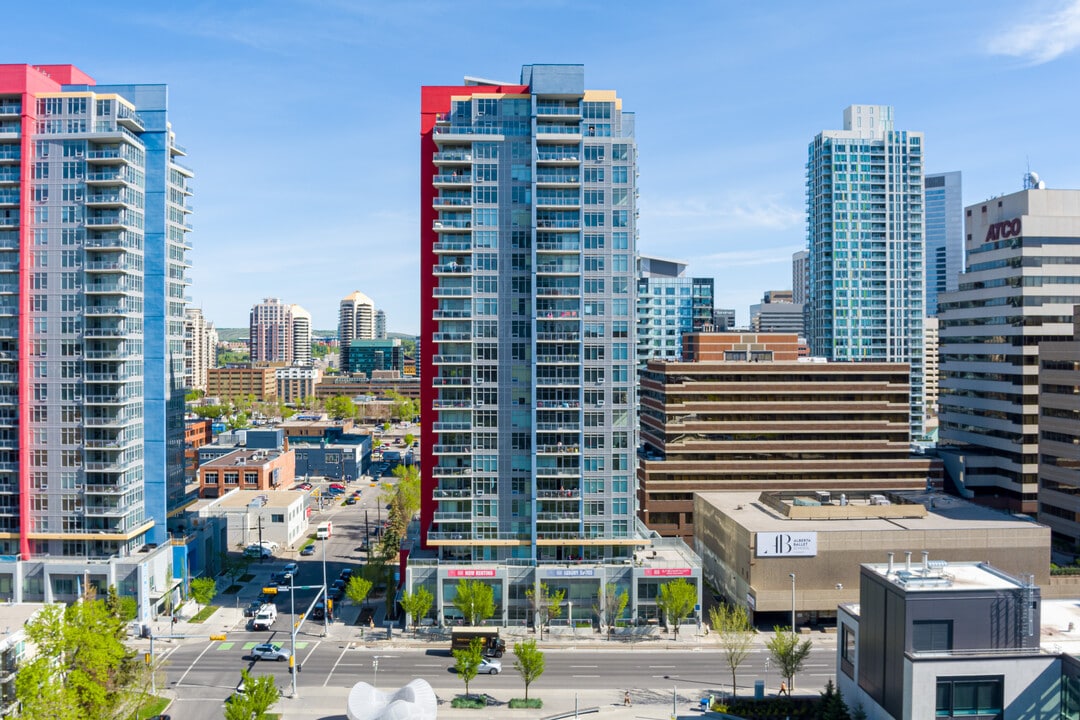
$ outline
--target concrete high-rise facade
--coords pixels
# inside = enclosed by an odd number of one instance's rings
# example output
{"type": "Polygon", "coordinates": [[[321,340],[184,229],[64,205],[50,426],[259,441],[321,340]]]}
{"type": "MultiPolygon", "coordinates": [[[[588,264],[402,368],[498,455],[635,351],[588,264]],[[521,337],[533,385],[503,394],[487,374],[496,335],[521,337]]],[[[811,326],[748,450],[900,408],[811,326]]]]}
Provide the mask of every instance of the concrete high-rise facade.
{"type": "MultiPolygon", "coordinates": [[[[654,614],[657,571],[632,564],[634,549],[649,543],[635,517],[633,471],[636,445],[636,159],[634,119],[614,92],[585,90],[584,68],[574,65],[525,65],[519,84],[467,79],[464,85],[422,87],[421,156],[421,237],[422,295],[420,363],[423,447],[421,526],[422,551],[440,559],[438,564],[410,564],[406,585],[427,584],[436,588],[436,607],[444,614],[459,577],[488,578],[495,586],[501,619],[519,623],[532,617],[525,591],[538,589],[540,582],[564,588],[575,609],[594,605],[611,582],[630,592],[630,609],[654,614]],[[580,562],[589,569],[565,569],[580,562]]],[[[678,574],[699,583],[700,565],[680,555],[678,574]]]]}
{"type": "Polygon", "coordinates": [[[702,331],[713,320],[713,278],[686,277],[687,263],[640,255],[637,260],[638,265],[637,294],[637,358],[640,365],[652,358],[677,359],[681,356],[682,337],[685,333],[702,331]]]}
{"type": "Polygon", "coordinates": [[[312,365],[312,318],[310,313],[299,305],[293,304],[290,308],[290,313],[292,325],[292,341],[293,345],[292,358],[292,365],[312,365]]]}
{"type": "MultiPolygon", "coordinates": [[[[167,543],[166,516],[184,497],[183,471],[186,284],[190,171],[177,161],[186,151],[174,141],[165,85],[100,85],[73,65],[0,65],[0,380],[0,555],[0,595],[24,600],[73,598],[87,571],[94,583],[114,584],[125,594],[138,595],[141,614],[149,612],[147,567],[157,561],[159,552],[138,553],[150,543],[167,543]],[[86,558],[111,560],[89,566],[86,558]]],[[[172,579],[162,576],[152,582],[163,593],[172,579]]]]}
{"type": "Polygon", "coordinates": [[[385,311],[380,309],[375,311],[374,324],[374,339],[379,340],[383,340],[387,339],[387,333],[386,316],[385,311]]]}
{"type": "Polygon", "coordinates": [[[292,306],[282,303],[278,298],[267,298],[254,306],[250,312],[249,332],[250,358],[251,362],[264,362],[292,364],[294,349],[294,326],[292,318],[292,306]]]}
{"type": "Polygon", "coordinates": [[[793,302],[794,292],[789,290],[783,291],[766,291],[761,303],[751,305],[749,309],[751,330],[756,333],[795,333],[802,336],[804,331],[803,305],[793,302]]]}
{"type": "Polygon", "coordinates": [[[961,491],[983,503],[1026,513],[1039,511],[1039,343],[1073,340],[1073,307],[1080,302],[1080,190],[1024,190],[965,208],[966,272],[960,277],[958,290],[939,299],[939,439],[948,472],[961,491]]]}
{"type": "Polygon", "coordinates": [[[797,304],[801,305],[805,305],[807,301],[809,281],[809,252],[805,250],[801,250],[794,253],[792,259],[792,301],[797,304]]]}
{"type": "Polygon", "coordinates": [[[907,362],[911,368],[911,433],[914,440],[925,434],[925,401],[923,349],[924,281],[923,133],[895,130],[891,106],[853,105],[844,110],[844,129],[821,131],[809,145],[807,166],[807,220],[809,264],[809,286],[806,311],[806,333],[812,354],[835,361],[907,362]]]}
{"type": "Polygon", "coordinates": [[[338,337],[340,347],[346,348],[353,339],[369,340],[375,339],[375,307],[373,301],[360,291],[356,291],[341,300],[339,307],[339,318],[338,337]]]}
{"type": "Polygon", "coordinates": [[[926,175],[924,180],[925,204],[926,315],[931,317],[937,314],[938,298],[941,293],[956,291],[960,274],[964,268],[964,241],[962,189],[962,174],[958,171],[926,175]]]}
{"type": "Polygon", "coordinates": [[[185,327],[185,387],[206,391],[207,375],[208,369],[216,366],[216,351],[218,340],[218,334],[213,322],[207,320],[200,308],[188,308],[186,312],[185,327]]]}

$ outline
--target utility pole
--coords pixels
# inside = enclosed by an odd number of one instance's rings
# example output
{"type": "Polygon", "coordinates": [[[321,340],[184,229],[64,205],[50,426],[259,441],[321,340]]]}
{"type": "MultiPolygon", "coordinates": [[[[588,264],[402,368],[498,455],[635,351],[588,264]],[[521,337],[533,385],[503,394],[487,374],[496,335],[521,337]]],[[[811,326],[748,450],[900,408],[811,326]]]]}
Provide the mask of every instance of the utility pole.
{"type": "Polygon", "coordinates": [[[291,629],[290,667],[292,678],[292,698],[298,697],[297,683],[298,665],[296,662],[296,640],[297,624],[295,614],[295,573],[290,574],[290,592],[291,620],[292,624],[291,629]]]}
{"type": "Polygon", "coordinates": [[[260,563],[263,563],[265,560],[263,550],[263,517],[261,511],[258,517],[259,547],[259,553],[260,563]]]}
{"type": "Polygon", "coordinates": [[[332,611],[331,601],[328,595],[327,579],[326,572],[326,547],[330,538],[329,536],[322,541],[322,560],[323,582],[324,613],[324,626],[323,637],[328,636],[328,625],[330,612],[332,611]]]}

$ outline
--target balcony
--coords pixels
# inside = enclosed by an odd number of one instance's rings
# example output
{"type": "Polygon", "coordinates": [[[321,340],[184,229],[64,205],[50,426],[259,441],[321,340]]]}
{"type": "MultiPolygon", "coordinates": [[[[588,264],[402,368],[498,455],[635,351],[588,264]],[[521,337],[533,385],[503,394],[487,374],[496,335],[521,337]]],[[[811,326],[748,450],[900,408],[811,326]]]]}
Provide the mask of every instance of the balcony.
{"type": "Polygon", "coordinates": [[[578,152],[560,151],[553,151],[546,149],[537,152],[537,160],[542,163],[563,164],[576,164],[580,162],[580,156],[578,152]]]}
{"type": "Polygon", "coordinates": [[[580,432],[581,426],[579,422],[563,422],[538,422],[535,429],[540,432],[580,432]]]}
{"type": "Polygon", "coordinates": [[[126,515],[134,509],[132,506],[126,505],[122,506],[117,505],[113,506],[84,506],[83,511],[84,515],[99,516],[109,516],[118,517],[126,515]]]}
{"type": "Polygon", "coordinates": [[[561,443],[554,445],[538,445],[536,449],[537,453],[542,454],[580,454],[579,446],[575,445],[564,445],[561,443]]]}
{"type": "Polygon", "coordinates": [[[433,229],[437,232],[453,232],[471,229],[471,219],[443,219],[433,221],[433,229]]]}
{"type": "Polygon", "coordinates": [[[473,451],[470,445],[444,445],[436,444],[430,448],[430,452],[436,455],[471,455],[473,451]]]}
{"type": "Polygon", "coordinates": [[[83,463],[87,472],[122,473],[131,467],[134,463],[130,460],[125,460],[121,461],[90,461],[83,463]]]}
{"type": "Polygon", "coordinates": [[[14,191],[0,191],[0,206],[16,206],[20,205],[20,193],[16,190],[14,191]]]}
{"type": "Polygon", "coordinates": [[[0,184],[18,184],[21,180],[21,174],[18,167],[14,168],[10,168],[0,173],[0,184]]]}
{"type": "Polygon", "coordinates": [[[118,167],[100,171],[88,172],[85,179],[88,185],[99,185],[130,184],[130,180],[125,168],[118,167]]]}
{"type": "Polygon", "coordinates": [[[548,342],[573,342],[580,341],[581,337],[581,333],[577,331],[561,331],[557,332],[537,332],[536,337],[537,341],[548,342]]]}
{"type": "Polygon", "coordinates": [[[443,512],[437,511],[433,513],[433,520],[436,522],[473,522],[473,516],[471,512],[443,512]]]}
{"type": "Polygon", "coordinates": [[[537,117],[544,116],[569,117],[581,117],[581,110],[580,106],[551,105],[537,103],[536,111],[537,117]]]}
{"type": "Polygon", "coordinates": [[[110,191],[102,191],[92,192],[87,195],[85,202],[88,207],[122,207],[127,206],[134,207],[135,203],[129,199],[126,193],[122,193],[119,189],[110,191]]]}
{"type": "Polygon", "coordinates": [[[84,268],[85,272],[135,272],[134,266],[126,261],[120,260],[107,261],[103,260],[92,260],[85,263],[84,268]]]}
{"type": "Polygon", "coordinates": [[[439,332],[432,335],[432,341],[437,343],[442,342],[472,342],[472,337],[471,332],[439,332]]]}
{"type": "Polygon", "coordinates": [[[471,164],[472,160],[472,156],[471,152],[461,151],[444,151],[435,153],[432,157],[433,163],[437,165],[466,164],[471,164]]]}
{"type": "Polygon", "coordinates": [[[438,287],[433,289],[432,293],[433,297],[439,298],[452,297],[468,297],[472,296],[473,292],[471,287],[438,287]]]}
{"type": "MultiPolygon", "coordinates": [[[[472,477],[473,473],[472,468],[466,467],[454,467],[436,466],[432,471],[432,477],[441,478],[446,478],[450,477],[459,478],[463,478],[472,477]]],[[[465,490],[455,489],[448,489],[444,490],[435,490],[436,493],[442,492],[455,493],[465,492],[465,490]]],[[[444,495],[444,497],[460,497],[460,495],[444,495]]]]}
{"type": "Polygon", "coordinates": [[[552,219],[537,219],[537,228],[541,229],[562,230],[580,230],[581,226],[580,219],[573,219],[562,220],[552,219]]]}
{"type": "Polygon", "coordinates": [[[130,151],[126,151],[120,147],[105,147],[87,150],[86,159],[88,165],[121,164],[126,164],[131,161],[127,156],[130,151]]]}
{"type": "Polygon", "coordinates": [[[436,187],[447,186],[458,186],[470,184],[473,182],[472,174],[455,172],[450,174],[439,174],[432,177],[432,182],[436,187]]]}
{"type": "Polygon", "coordinates": [[[128,425],[133,420],[120,415],[110,415],[108,416],[88,416],[83,419],[83,424],[88,427],[122,427],[128,425]]]}
{"type": "Polygon", "coordinates": [[[4,100],[0,102],[0,116],[17,116],[21,115],[21,103],[17,100],[4,100]]]}
{"type": "Polygon", "coordinates": [[[145,130],[145,124],[140,115],[130,108],[122,104],[117,104],[117,123],[130,130],[137,132],[141,132],[145,130]]]}
{"type": "Polygon", "coordinates": [[[433,363],[437,365],[460,364],[471,364],[472,360],[471,355],[453,354],[441,354],[433,356],[433,363]]]}
{"type": "Polygon", "coordinates": [[[555,355],[543,354],[536,355],[536,362],[540,364],[578,364],[581,360],[580,355],[576,354],[559,354],[555,355]]]}
{"type": "Polygon", "coordinates": [[[107,484],[88,484],[84,486],[86,495],[122,495],[134,487],[138,483],[132,482],[127,483],[107,484]]]}
{"type": "Polygon", "coordinates": [[[470,431],[474,428],[471,422],[435,422],[431,424],[431,429],[436,432],[466,431],[470,431]]]}
{"type": "Polygon", "coordinates": [[[435,387],[470,387],[473,383],[471,377],[436,377],[432,379],[432,385],[435,387]]]}
{"type": "Polygon", "coordinates": [[[21,158],[21,150],[19,145],[0,145],[0,163],[7,162],[19,162],[21,158]]]}
{"type": "Polygon", "coordinates": [[[459,400],[434,400],[431,405],[432,408],[436,410],[447,410],[451,409],[456,410],[471,410],[474,406],[474,402],[471,400],[459,400]]]}
{"type": "Polygon", "coordinates": [[[569,173],[537,173],[536,178],[537,185],[576,185],[580,183],[580,178],[577,174],[569,173]]]}
{"type": "Polygon", "coordinates": [[[441,241],[432,244],[432,249],[437,253],[471,253],[473,249],[471,240],[459,240],[441,241]]]}
{"type": "Polygon", "coordinates": [[[125,393],[111,393],[107,394],[86,394],[83,401],[87,405],[123,405],[131,403],[141,398],[137,395],[129,395],[125,393]]]}
{"type": "Polygon", "coordinates": [[[434,320],[467,320],[472,318],[473,314],[472,310],[462,310],[457,309],[453,310],[435,310],[432,315],[434,320]]]}
{"type": "MultiPolygon", "coordinates": [[[[558,208],[569,208],[578,209],[581,205],[581,199],[578,197],[562,197],[540,196],[538,195],[534,203],[538,209],[555,207],[558,208]]],[[[538,220],[538,227],[540,225],[538,220]]]]}
{"type": "Polygon", "coordinates": [[[85,225],[91,227],[123,229],[130,225],[134,227],[134,223],[122,212],[113,212],[111,213],[100,213],[88,215],[85,220],[85,225]]]}
{"type": "Polygon", "coordinates": [[[133,314],[123,304],[112,304],[110,305],[97,305],[87,306],[84,310],[84,315],[95,317],[123,317],[133,314]]]}
{"type": "Polygon", "coordinates": [[[92,282],[87,284],[84,289],[86,294],[120,294],[135,293],[134,286],[122,281],[115,282],[92,282]]]}
{"type": "Polygon", "coordinates": [[[471,197],[435,197],[432,202],[433,208],[437,210],[444,209],[467,210],[471,210],[473,202],[471,197]]]}
{"type": "Polygon", "coordinates": [[[536,520],[539,522],[579,522],[582,514],[574,512],[536,512],[536,520]]]}

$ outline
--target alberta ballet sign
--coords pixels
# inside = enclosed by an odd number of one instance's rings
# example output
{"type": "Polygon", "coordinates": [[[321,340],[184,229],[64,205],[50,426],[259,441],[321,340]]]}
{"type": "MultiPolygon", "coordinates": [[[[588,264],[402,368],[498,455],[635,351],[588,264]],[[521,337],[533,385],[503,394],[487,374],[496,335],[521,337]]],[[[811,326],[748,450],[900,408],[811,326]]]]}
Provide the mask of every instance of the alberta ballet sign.
{"type": "Polygon", "coordinates": [[[1017,218],[1011,220],[995,223],[989,226],[984,242],[988,242],[1020,236],[1022,228],[1021,219],[1017,218]]]}
{"type": "Polygon", "coordinates": [[[756,536],[756,556],[761,557],[811,557],[817,555],[817,541],[816,532],[792,532],[788,533],[774,532],[758,532],[756,536]]]}

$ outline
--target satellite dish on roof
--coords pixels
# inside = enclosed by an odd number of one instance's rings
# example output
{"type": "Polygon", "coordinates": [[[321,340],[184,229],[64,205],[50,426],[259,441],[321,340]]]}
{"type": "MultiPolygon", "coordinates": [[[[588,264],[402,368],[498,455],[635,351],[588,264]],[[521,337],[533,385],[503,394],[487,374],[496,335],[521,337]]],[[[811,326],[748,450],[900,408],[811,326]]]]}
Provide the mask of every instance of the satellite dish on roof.
{"type": "Polygon", "coordinates": [[[1024,178],[1024,190],[1041,189],[1047,188],[1045,182],[1041,180],[1037,172],[1029,171],[1024,178]]]}

